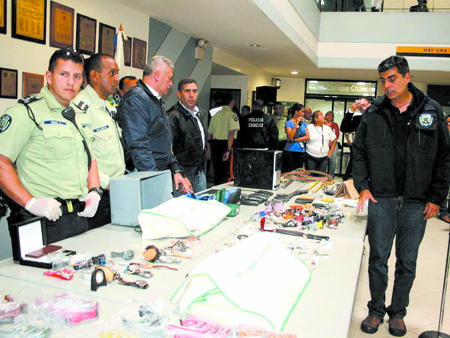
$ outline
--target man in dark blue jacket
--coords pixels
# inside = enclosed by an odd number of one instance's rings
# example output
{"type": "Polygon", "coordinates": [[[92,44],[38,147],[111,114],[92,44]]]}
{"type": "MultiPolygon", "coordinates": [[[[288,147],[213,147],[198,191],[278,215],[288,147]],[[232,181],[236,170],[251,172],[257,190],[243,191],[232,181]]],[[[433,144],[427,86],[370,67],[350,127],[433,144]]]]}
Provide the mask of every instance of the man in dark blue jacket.
{"type": "Polygon", "coordinates": [[[385,95],[373,101],[362,117],[353,146],[354,157],[353,166],[354,185],[360,195],[356,213],[363,209],[365,202],[369,199],[368,218],[368,238],[370,247],[369,264],[369,284],[372,300],[368,303],[369,315],[361,324],[361,331],[371,334],[376,332],[386,313],[389,315],[389,333],[395,336],[404,336],[407,331],[403,320],[409,301],[409,295],[415,276],[419,246],[424,235],[427,220],[435,216],[448,191],[449,153],[449,134],[440,105],[432,100],[410,82],[411,76],[406,59],[400,56],[391,56],[379,65],[378,70],[385,95]],[[388,284],[388,261],[395,237],[397,263],[396,264],[394,287],[390,307],[385,307],[385,294],[388,284]]]}
{"type": "Polygon", "coordinates": [[[170,169],[172,173],[176,191],[180,183],[183,191],[188,193],[192,191],[189,181],[182,177],[183,170],[179,165],[172,149],[172,133],[168,117],[163,106],[161,96],[167,93],[172,84],[173,70],[174,66],[172,62],[163,56],[153,56],[144,68],[143,79],[138,81],[137,85],[131,89],[124,95],[120,113],[123,120],[123,134],[134,164],[138,171],[159,171],[170,169]]]}

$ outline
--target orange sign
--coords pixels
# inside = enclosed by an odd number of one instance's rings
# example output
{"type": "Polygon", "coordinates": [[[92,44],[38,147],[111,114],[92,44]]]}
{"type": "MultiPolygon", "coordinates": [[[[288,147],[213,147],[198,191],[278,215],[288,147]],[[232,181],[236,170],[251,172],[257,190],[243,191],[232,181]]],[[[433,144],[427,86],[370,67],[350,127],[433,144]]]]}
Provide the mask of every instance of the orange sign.
{"type": "Polygon", "coordinates": [[[450,46],[446,47],[427,47],[429,46],[417,47],[401,46],[396,48],[396,55],[409,56],[432,57],[450,57],[450,46]]]}

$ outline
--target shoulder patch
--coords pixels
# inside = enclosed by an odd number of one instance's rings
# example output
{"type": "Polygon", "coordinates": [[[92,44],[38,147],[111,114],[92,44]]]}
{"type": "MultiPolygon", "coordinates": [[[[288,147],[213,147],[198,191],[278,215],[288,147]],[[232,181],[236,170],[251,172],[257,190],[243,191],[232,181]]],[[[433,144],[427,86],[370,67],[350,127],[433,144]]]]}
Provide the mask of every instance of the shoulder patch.
{"type": "Polygon", "coordinates": [[[10,115],[6,114],[5,114],[0,117],[0,134],[4,132],[8,129],[12,122],[12,118],[10,115]]]}
{"type": "Polygon", "coordinates": [[[235,114],[233,114],[233,119],[234,121],[238,121],[238,116],[235,114]]]}
{"type": "Polygon", "coordinates": [[[90,100],[86,98],[82,98],[79,102],[74,102],[72,101],[76,107],[85,112],[88,110],[91,104],[90,100]]]}
{"type": "Polygon", "coordinates": [[[24,98],[18,100],[18,104],[19,103],[27,105],[42,99],[44,97],[41,95],[37,94],[35,95],[31,95],[24,98]]]}

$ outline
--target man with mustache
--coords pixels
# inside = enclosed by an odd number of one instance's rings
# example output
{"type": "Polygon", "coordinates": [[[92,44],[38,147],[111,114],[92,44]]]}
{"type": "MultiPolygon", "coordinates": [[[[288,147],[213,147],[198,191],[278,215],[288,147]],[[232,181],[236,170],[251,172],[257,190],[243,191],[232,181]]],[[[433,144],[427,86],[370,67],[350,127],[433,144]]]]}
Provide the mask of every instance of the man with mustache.
{"type": "Polygon", "coordinates": [[[102,196],[96,215],[88,221],[90,230],[94,228],[110,223],[111,219],[109,188],[109,182],[112,177],[117,177],[123,175],[125,171],[124,153],[122,143],[122,132],[116,121],[111,117],[115,115],[116,108],[111,106],[108,102],[108,97],[117,93],[119,80],[119,68],[114,58],[108,55],[98,53],[86,60],[84,68],[86,79],[88,84],[83,91],[81,91],[73,101],[76,106],[85,112],[91,121],[91,128],[95,137],[92,150],[97,160],[100,180],[100,192],[102,196]]]}

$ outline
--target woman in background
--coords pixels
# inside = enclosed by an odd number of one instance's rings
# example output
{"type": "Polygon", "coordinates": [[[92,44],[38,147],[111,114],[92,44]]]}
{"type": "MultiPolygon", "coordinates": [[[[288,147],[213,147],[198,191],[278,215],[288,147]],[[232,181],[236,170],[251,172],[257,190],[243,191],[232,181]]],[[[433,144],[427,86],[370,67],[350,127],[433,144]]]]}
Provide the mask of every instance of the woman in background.
{"type": "Polygon", "coordinates": [[[304,163],[305,149],[304,142],[309,140],[309,134],[306,123],[303,121],[304,113],[304,107],[302,104],[296,103],[291,108],[293,115],[292,119],[286,120],[285,129],[287,136],[287,142],[284,149],[283,155],[282,172],[289,172],[299,168],[302,168],[304,163]]]}
{"type": "MultiPolygon", "coordinates": [[[[339,131],[339,126],[338,124],[334,122],[334,112],[332,111],[328,111],[325,116],[325,125],[329,126],[332,129],[336,136],[336,140],[339,140],[340,130],[339,131]]],[[[338,150],[338,146],[336,145],[332,155],[329,159],[328,166],[328,174],[332,175],[332,176],[334,180],[335,174],[336,162],[338,150]]],[[[329,147],[331,150],[332,142],[331,144],[330,142],[329,147]]]]}
{"type": "Polygon", "coordinates": [[[308,127],[310,140],[306,144],[306,170],[316,170],[327,173],[328,159],[331,158],[337,143],[337,139],[335,134],[330,127],[324,124],[325,118],[320,110],[313,111],[311,118],[311,123],[308,127]],[[331,148],[328,146],[331,141],[331,148]]]}

